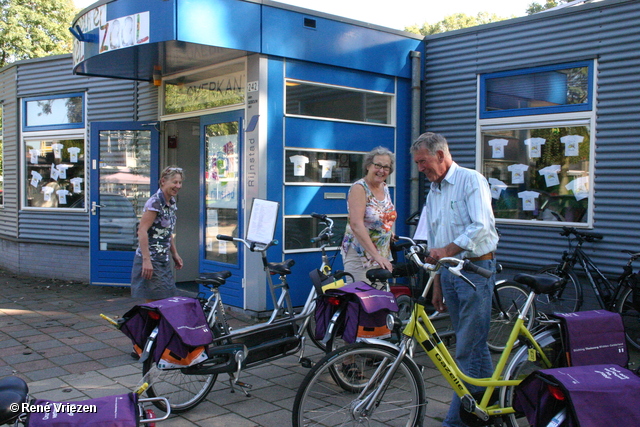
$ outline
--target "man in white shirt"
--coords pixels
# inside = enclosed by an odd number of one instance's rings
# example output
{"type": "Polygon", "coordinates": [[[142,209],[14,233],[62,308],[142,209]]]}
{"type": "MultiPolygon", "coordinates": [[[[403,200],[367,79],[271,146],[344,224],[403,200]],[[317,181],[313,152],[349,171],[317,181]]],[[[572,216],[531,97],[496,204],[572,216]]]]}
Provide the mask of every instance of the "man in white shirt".
{"type": "MultiPolygon", "coordinates": [[[[411,152],[419,171],[425,174],[431,185],[418,229],[425,232],[431,257],[437,260],[447,256],[472,260],[474,264],[494,272],[493,276],[488,279],[476,274],[464,273],[476,286],[475,291],[469,284],[442,268],[434,282],[432,302],[438,312],[449,311],[456,336],[456,361],[464,373],[473,377],[489,377],[493,371],[491,357],[486,343],[489,329],[493,288],[495,284],[495,252],[498,240],[491,203],[491,193],[487,181],[479,172],[458,166],[452,159],[446,139],[441,135],[429,132],[421,135],[412,145],[411,152]]],[[[454,392],[453,401],[443,425],[449,427],[465,426],[460,417],[460,400],[454,392]]],[[[470,391],[475,392],[478,388],[467,385],[470,391]]]]}

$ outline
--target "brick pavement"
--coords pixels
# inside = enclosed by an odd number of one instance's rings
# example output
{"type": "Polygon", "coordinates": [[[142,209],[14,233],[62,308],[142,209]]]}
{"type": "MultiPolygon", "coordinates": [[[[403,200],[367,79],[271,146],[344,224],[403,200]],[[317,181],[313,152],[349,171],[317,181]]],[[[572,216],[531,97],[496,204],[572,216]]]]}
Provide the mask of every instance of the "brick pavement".
{"type": "MultiPolygon", "coordinates": [[[[100,312],[112,317],[119,316],[141,300],[131,299],[128,288],[91,286],[84,284],[16,276],[0,270],[0,376],[16,375],[26,379],[33,397],[64,401],[79,400],[113,394],[125,393],[136,388],[141,379],[141,364],[130,357],[131,343],[125,336],[99,317],[100,312]]],[[[241,392],[230,393],[225,374],[221,376],[206,400],[193,410],[181,415],[172,415],[170,419],[160,424],[164,427],[201,426],[248,426],[283,427],[291,424],[291,410],[297,389],[308,370],[299,365],[295,355],[247,370],[241,377],[242,381],[252,384],[251,397],[245,397],[241,392]]],[[[428,407],[424,427],[438,427],[450,403],[451,391],[423,354],[417,361],[425,367],[423,375],[427,385],[428,407]]],[[[321,353],[311,344],[306,344],[305,352],[313,360],[319,360],[321,353]]],[[[246,324],[246,320],[239,317],[233,320],[236,327],[246,324]]]]}

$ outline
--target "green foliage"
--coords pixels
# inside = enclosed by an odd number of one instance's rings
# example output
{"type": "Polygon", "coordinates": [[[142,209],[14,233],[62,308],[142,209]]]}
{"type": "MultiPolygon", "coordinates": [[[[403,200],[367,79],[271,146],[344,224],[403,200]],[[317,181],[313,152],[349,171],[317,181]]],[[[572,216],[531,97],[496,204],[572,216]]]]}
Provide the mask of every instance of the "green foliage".
{"type": "Polygon", "coordinates": [[[472,16],[462,13],[458,13],[446,16],[443,20],[434,24],[430,24],[426,22],[421,26],[415,25],[405,28],[406,31],[427,36],[429,35],[471,27],[475,26],[504,20],[509,18],[500,17],[495,14],[490,14],[486,12],[479,12],[476,16],[472,16]]]}
{"type": "Polygon", "coordinates": [[[563,3],[566,3],[570,0],[545,0],[545,3],[542,5],[536,2],[531,3],[527,9],[526,14],[530,15],[546,10],[553,8],[563,3]]]}
{"type": "Polygon", "coordinates": [[[72,51],[72,36],[68,29],[76,11],[72,0],[0,0],[0,67],[19,60],[69,53],[72,51]]]}

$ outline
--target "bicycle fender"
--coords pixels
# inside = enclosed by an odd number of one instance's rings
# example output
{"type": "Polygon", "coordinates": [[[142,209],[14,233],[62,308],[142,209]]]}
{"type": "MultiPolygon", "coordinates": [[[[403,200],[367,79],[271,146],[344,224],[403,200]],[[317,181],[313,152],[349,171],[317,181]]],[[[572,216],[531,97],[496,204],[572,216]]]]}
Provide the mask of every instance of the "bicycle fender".
{"type": "Polygon", "coordinates": [[[387,341],[375,338],[364,338],[357,341],[359,342],[363,342],[367,344],[373,344],[380,345],[399,351],[399,347],[398,346],[387,341]]]}

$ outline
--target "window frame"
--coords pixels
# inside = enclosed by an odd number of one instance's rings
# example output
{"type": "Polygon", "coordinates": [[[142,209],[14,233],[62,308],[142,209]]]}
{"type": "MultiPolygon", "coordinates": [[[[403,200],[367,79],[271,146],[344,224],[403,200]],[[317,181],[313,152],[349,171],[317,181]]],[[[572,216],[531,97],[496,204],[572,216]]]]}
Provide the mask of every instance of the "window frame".
{"type": "Polygon", "coordinates": [[[20,139],[20,154],[21,158],[20,173],[20,184],[22,196],[20,202],[21,209],[27,211],[69,212],[88,212],[87,204],[88,188],[88,170],[87,141],[85,129],[81,129],[71,130],[67,129],[45,132],[24,132],[20,139]],[[28,168],[27,162],[26,141],[32,141],[43,140],[46,139],[58,140],[63,139],[77,139],[83,141],[83,150],[84,160],[78,163],[82,165],[83,175],[83,194],[84,202],[81,207],[76,208],[66,207],[36,207],[27,205],[27,192],[28,180],[27,174],[28,168]]]}
{"type": "Polygon", "coordinates": [[[73,93],[65,93],[22,98],[21,102],[22,116],[22,128],[23,132],[33,132],[50,130],[71,129],[81,129],[85,128],[86,114],[86,100],[84,92],[75,92],[73,93]],[[44,100],[49,100],[67,98],[73,98],[75,97],[80,97],[82,101],[82,120],[78,123],[67,123],[46,125],[27,126],[27,103],[44,100]]]}
{"type": "Polygon", "coordinates": [[[4,158],[5,160],[4,151],[4,106],[3,102],[0,102],[0,208],[4,208],[4,158]]]}
{"type": "Polygon", "coordinates": [[[595,61],[587,60],[589,61],[580,61],[514,70],[483,74],[479,75],[479,119],[502,118],[535,115],[553,114],[575,112],[585,112],[592,111],[594,104],[594,77],[595,61]],[[486,111],[487,95],[487,80],[503,77],[508,77],[539,73],[581,67],[588,67],[587,80],[588,99],[586,103],[578,104],[568,104],[556,106],[536,107],[490,111],[486,111]]]}
{"type": "Polygon", "coordinates": [[[284,113],[285,117],[291,117],[318,120],[337,122],[352,123],[388,127],[396,127],[396,94],[392,93],[331,84],[323,83],[292,78],[285,78],[283,83],[284,85],[284,113]],[[382,123],[370,121],[352,120],[340,118],[330,117],[315,116],[303,114],[293,114],[287,112],[287,100],[288,88],[291,84],[315,86],[327,88],[335,90],[341,90],[351,92],[356,92],[366,94],[373,94],[387,97],[388,101],[388,106],[387,113],[388,123],[382,123]]]}

